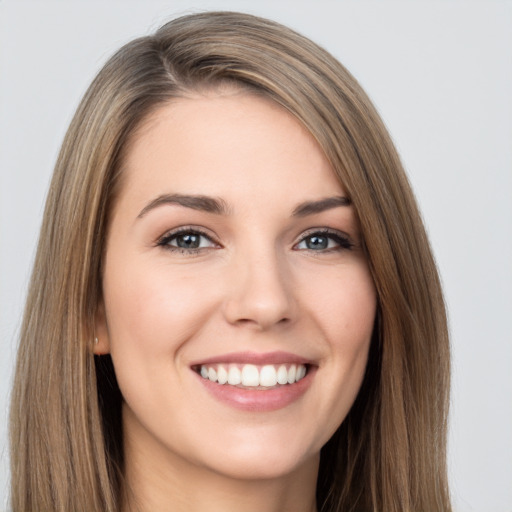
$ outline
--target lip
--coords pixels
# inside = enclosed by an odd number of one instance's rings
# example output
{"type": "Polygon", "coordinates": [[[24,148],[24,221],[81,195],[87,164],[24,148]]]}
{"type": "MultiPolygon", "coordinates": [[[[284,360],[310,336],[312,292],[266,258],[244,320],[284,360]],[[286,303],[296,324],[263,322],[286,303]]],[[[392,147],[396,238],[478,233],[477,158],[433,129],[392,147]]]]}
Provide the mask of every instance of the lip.
{"type": "Polygon", "coordinates": [[[201,365],[229,363],[237,364],[251,364],[259,366],[267,364],[287,364],[285,363],[295,364],[314,365],[313,361],[297,355],[283,351],[276,351],[272,352],[263,353],[249,352],[242,352],[230,353],[196,361],[190,364],[191,367],[196,367],[201,365]]]}
{"type": "Polygon", "coordinates": [[[221,355],[195,362],[190,365],[194,374],[206,391],[216,400],[238,410],[256,412],[266,412],[275,411],[286,407],[297,401],[305,394],[312,382],[318,367],[308,359],[290,353],[278,351],[276,352],[260,354],[251,352],[243,352],[221,355]],[[200,365],[217,364],[232,363],[261,365],[270,364],[282,364],[287,363],[308,365],[308,373],[300,380],[292,384],[287,384],[267,389],[248,389],[226,384],[220,384],[201,377],[195,369],[200,365]]]}

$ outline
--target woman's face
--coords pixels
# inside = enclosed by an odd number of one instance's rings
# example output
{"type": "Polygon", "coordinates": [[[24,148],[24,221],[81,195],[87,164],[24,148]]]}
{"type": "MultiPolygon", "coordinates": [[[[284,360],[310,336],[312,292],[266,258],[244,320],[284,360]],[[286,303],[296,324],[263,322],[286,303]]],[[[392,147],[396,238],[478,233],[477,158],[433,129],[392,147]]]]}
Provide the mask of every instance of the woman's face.
{"type": "Polygon", "coordinates": [[[113,210],[107,245],[103,282],[104,304],[97,319],[98,352],[110,352],[124,401],[123,412],[127,461],[133,454],[153,468],[195,467],[238,478],[272,478],[318,462],[319,451],[347,415],[363,379],[376,308],[376,295],[362,247],[354,211],[319,146],[294,117],[270,101],[243,93],[224,92],[177,100],[157,110],[138,132],[127,152],[121,191],[113,210]]]}

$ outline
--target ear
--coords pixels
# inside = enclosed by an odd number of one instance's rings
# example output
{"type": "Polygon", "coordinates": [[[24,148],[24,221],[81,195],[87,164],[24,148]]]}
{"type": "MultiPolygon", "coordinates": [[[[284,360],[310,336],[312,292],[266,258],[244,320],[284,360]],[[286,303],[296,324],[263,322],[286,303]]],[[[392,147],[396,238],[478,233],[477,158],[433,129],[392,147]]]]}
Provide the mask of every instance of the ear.
{"type": "Polygon", "coordinates": [[[109,335],[104,304],[103,300],[101,299],[98,304],[96,313],[95,324],[95,337],[93,347],[93,353],[96,355],[104,355],[110,353],[110,344],[109,335]]]}

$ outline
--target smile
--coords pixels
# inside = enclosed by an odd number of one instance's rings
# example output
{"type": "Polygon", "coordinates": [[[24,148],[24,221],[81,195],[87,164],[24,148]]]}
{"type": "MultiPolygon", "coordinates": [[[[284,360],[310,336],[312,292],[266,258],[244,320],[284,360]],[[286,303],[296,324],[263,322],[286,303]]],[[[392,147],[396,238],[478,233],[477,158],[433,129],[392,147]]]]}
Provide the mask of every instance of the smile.
{"type": "Polygon", "coordinates": [[[264,353],[242,352],[219,355],[200,361],[192,362],[190,367],[197,377],[198,381],[210,396],[231,408],[257,413],[275,411],[299,402],[311,385],[318,370],[318,362],[287,352],[278,351],[264,353]]]}
{"type": "Polygon", "coordinates": [[[204,364],[199,366],[196,370],[203,378],[215,383],[222,385],[226,384],[243,388],[258,389],[262,390],[296,383],[305,377],[307,373],[307,365],[303,364],[270,364],[262,365],[246,364],[242,365],[225,363],[226,364],[204,364]]]}

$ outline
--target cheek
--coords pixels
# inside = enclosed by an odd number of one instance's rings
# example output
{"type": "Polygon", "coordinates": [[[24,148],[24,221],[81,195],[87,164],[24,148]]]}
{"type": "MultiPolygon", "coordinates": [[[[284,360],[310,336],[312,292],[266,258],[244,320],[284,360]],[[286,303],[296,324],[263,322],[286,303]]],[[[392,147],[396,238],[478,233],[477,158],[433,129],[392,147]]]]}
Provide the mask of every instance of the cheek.
{"type": "Polygon", "coordinates": [[[112,351],[116,350],[118,344],[124,348],[133,343],[139,350],[151,348],[159,352],[173,350],[201,324],[201,319],[209,314],[216,299],[207,291],[212,289],[207,286],[199,275],[182,270],[172,272],[163,264],[144,265],[140,264],[130,266],[129,262],[110,269],[104,282],[105,303],[112,351]]]}
{"type": "Polygon", "coordinates": [[[324,277],[318,275],[310,294],[312,306],[315,310],[314,317],[331,346],[331,350],[343,353],[348,357],[352,353],[366,352],[373,330],[376,311],[376,293],[372,278],[366,264],[361,263],[352,265],[344,271],[333,273],[324,277]]]}
{"type": "Polygon", "coordinates": [[[304,290],[303,297],[307,297],[307,306],[304,302],[304,310],[309,311],[309,322],[306,327],[309,336],[324,347],[323,356],[319,364],[318,379],[314,382],[318,390],[315,400],[321,395],[321,399],[310,407],[317,407],[318,413],[311,428],[315,430],[317,418],[323,418],[323,428],[319,436],[314,437],[312,448],[319,450],[337,429],[346,417],[356,398],[364,377],[376,313],[376,293],[372,279],[365,262],[361,261],[316,272],[314,282],[301,281],[304,290]]]}
{"type": "Polygon", "coordinates": [[[377,302],[375,288],[369,271],[365,262],[361,261],[331,275],[329,279],[324,280],[324,293],[315,292],[311,294],[314,313],[310,316],[314,319],[316,329],[320,331],[325,342],[328,355],[321,364],[325,377],[325,387],[337,390],[334,394],[324,389],[325,396],[330,396],[326,403],[327,408],[325,412],[334,431],[346,416],[356,397],[364,377],[375,319],[377,302]]]}

